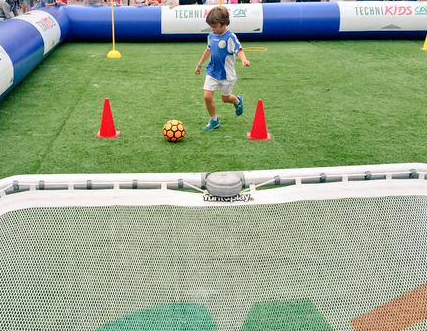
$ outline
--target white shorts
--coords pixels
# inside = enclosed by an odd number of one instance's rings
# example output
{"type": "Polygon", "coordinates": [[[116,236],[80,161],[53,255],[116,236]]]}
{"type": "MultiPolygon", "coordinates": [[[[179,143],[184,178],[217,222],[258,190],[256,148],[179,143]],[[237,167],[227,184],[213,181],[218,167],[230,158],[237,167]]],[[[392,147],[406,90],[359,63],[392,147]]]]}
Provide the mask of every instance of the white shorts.
{"type": "Polygon", "coordinates": [[[206,77],[203,89],[209,91],[221,90],[222,94],[222,95],[227,96],[232,94],[232,91],[235,84],[237,80],[217,80],[212,77],[208,75],[206,75],[206,77]]]}

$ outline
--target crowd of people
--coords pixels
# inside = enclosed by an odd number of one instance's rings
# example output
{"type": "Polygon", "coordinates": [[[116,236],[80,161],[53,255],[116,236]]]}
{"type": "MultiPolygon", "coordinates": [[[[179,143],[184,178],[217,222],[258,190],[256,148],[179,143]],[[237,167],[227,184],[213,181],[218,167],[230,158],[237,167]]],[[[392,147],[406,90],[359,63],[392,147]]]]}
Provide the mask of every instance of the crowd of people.
{"type": "MultiPolygon", "coordinates": [[[[221,0],[114,0],[117,5],[145,6],[166,6],[189,5],[198,4],[215,5],[219,4],[221,0]]],[[[222,0],[221,3],[224,4],[252,3],[271,2],[281,2],[281,0],[222,0]]],[[[90,5],[102,5],[111,0],[75,0],[78,1],[84,1],[90,5]]]]}
{"type": "Polygon", "coordinates": [[[25,1],[19,2],[19,0],[0,0],[0,20],[8,19],[19,15],[20,14],[20,10],[21,8],[24,13],[26,10],[26,3],[25,1]]]}
{"type": "Polygon", "coordinates": [[[68,0],[0,0],[0,21],[12,18],[21,14],[23,14],[32,9],[35,9],[43,7],[48,7],[59,6],[68,4],[68,0]]]}
{"type": "MultiPolygon", "coordinates": [[[[79,4],[97,6],[108,5],[112,1],[119,6],[123,5],[138,6],[159,6],[161,5],[170,6],[200,4],[215,5],[221,3],[225,4],[228,3],[232,4],[245,3],[277,2],[290,0],[285,0],[0,0],[0,22],[4,20],[12,18],[21,14],[23,14],[32,9],[37,9],[43,7],[63,6],[69,4],[70,1],[74,4],[79,4]]],[[[298,1],[305,1],[303,0],[295,0],[298,1]]]]}

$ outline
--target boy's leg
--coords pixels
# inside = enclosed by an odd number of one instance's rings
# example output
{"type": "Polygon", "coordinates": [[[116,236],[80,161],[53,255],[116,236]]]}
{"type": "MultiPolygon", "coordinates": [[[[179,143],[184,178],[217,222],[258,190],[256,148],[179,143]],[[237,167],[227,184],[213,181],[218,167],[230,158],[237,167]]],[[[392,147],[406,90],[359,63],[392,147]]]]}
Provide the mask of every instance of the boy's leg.
{"type": "Polygon", "coordinates": [[[222,96],[222,101],[226,103],[231,103],[233,104],[235,108],[235,112],[237,116],[241,116],[242,115],[244,110],[243,103],[243,96],[236,96],[232,94],[227,96],[225,95],[222,96]]]}
{"type": "Polygon", "coordinates": [[[214,102],[214,91],[210,91],[206,90],[204,92],[204,98],[206,106],[207,109],[211,118],[216,118],[216,110],[214,102]]]}
{"type": "Polygon", "coordinates": [[[205,90],[204,94],[205,104],[210,116],[210,119],[208,123],[203,129],[205,131],[211,131],[218,128],[219,126],[219,120],[216,113],[216,110],[213,97],[214,95],[214,91],[211,91],[205,90]]]}
{"type": "Polygon", "coordinates": [[[222,101],[226,103],[230,103],[234,104],[236,116],[240,116],[242,115],[244,110],[243,101],[243,97],[241,96],[236,96],[232,94],[232,90],[234,86],[236,81],[226,81],[221,85],[222,95],[222,101]]]}
{"type": "Polygon", "coordinates": [[[231,95],[222,95],[222,101],[225,103],[231,103],[235,105],[237,105],[239,102],[238,98],[233,94],[229,94],[231,95]]]}

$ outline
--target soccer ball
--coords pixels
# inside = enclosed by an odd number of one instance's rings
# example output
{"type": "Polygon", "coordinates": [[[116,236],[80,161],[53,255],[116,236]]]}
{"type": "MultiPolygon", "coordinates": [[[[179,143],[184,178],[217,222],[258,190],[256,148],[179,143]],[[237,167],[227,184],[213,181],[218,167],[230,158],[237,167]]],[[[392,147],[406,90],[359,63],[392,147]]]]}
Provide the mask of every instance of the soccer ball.
{"type": "Polygon", "coordinates": [[[163,127],[163,134],[166,139],[171,142],[178,142],[184,139],[184,138],[186,134],[186,130],[184,125],[181,121],[177,120],[169,120],[163,127]]]}

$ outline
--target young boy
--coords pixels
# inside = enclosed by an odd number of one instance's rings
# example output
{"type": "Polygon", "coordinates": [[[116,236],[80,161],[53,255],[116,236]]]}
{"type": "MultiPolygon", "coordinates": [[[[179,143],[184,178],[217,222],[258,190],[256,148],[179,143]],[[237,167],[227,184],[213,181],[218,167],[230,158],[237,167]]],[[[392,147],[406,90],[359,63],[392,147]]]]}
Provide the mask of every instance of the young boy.
{"type": "Polygon", "coordinates": [[[195,75],[200,75],[202,66],[206,60],[210,57],[210,61],[206,70],[206,77],[204,85],[204,96],[206,107],[211,118],[203,130],[207,131],[211,131],[218,128],[220,124],[219,120],[217,116],[213,97],[215,90],[221,90],[223,103],[234,103],[236,116],[241,116],[244,110],[242,96],[235,96],[232,91],[237,79],[235,68],[235,57],[238,56],[244,67],[249,67],[250,63],[242,49],[242,47],[235,34],[228,30],[227,26],[230,24],[228,9],[222,6],[220,7],[214,7],[209,13],[206,19],[207,24],[211,27],[212,32],[208,36],[208,43],[207,48],[203,54],[195,70],[195,75]]]}

